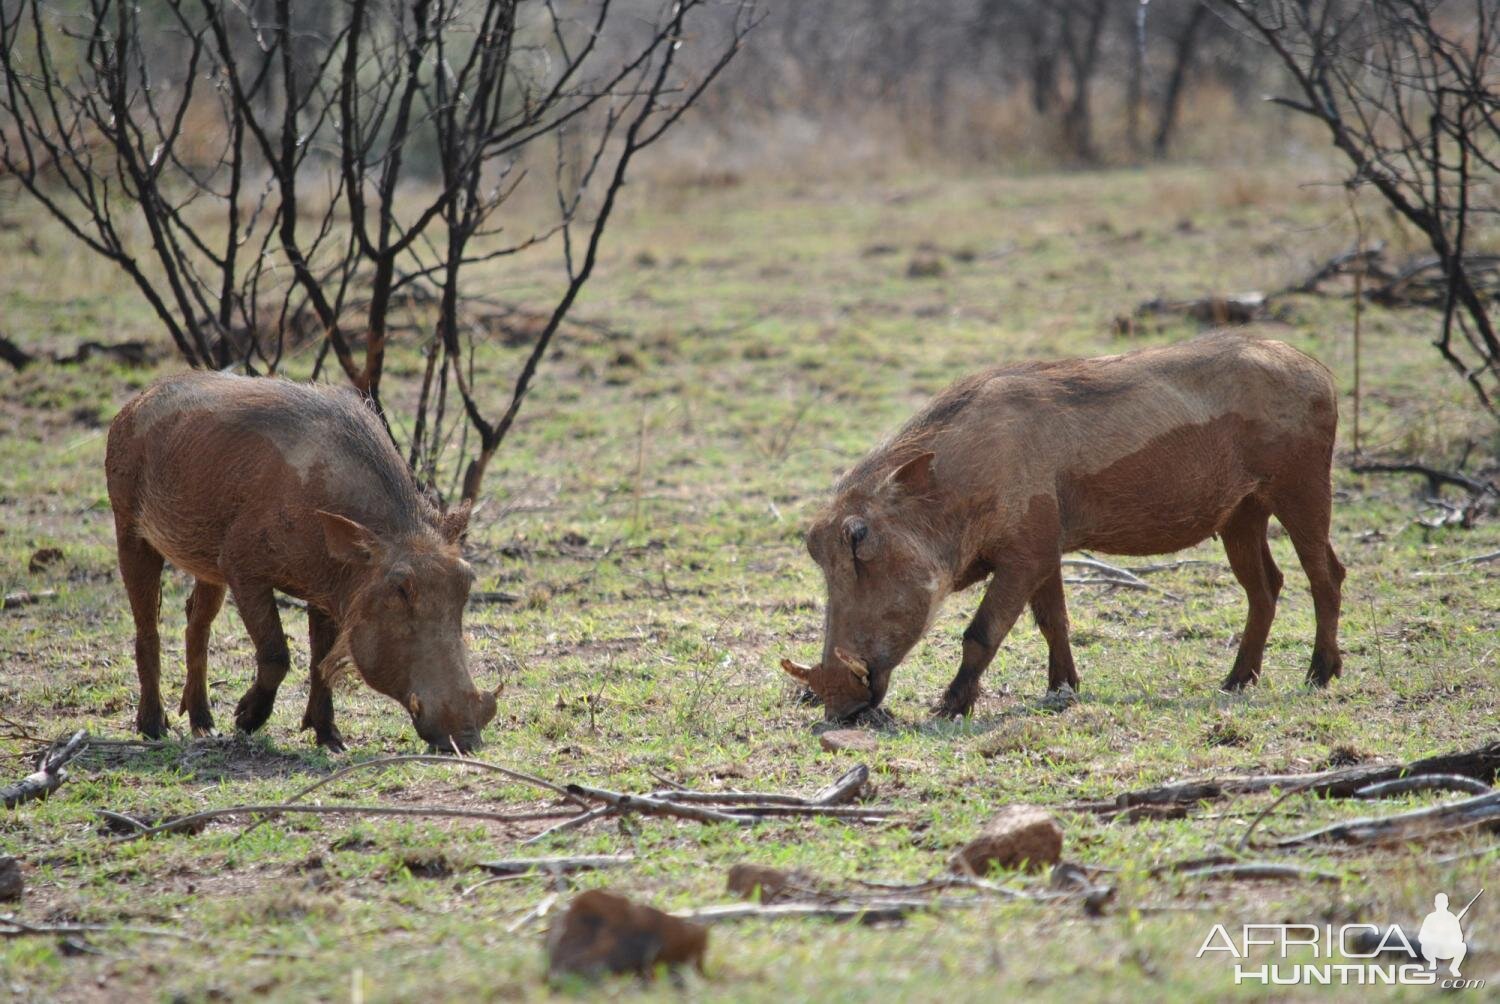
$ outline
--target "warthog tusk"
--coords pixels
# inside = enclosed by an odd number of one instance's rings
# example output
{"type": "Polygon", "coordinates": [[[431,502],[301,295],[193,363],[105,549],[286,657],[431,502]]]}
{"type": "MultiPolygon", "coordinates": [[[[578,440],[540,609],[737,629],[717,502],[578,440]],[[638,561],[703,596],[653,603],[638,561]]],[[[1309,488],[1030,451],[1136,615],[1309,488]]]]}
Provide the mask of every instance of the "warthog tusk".
{"type": "Polygon", "coordinates": [[[411,713],[415,716],[420,716],[421,712],[421,701],[415,693],[411,693],[407,700],[407,705],[411,713]]]}
{"type": "Polygon", "coordinates": [[[869,683],[868,668],[864,662],[849,655],[840,648],[835,647],[834,652],[835,658],[841,662],[850,673],[868,687],[869,683]]]}
{"type": "Polygon", "coordinates": [[[496,686],[492,692],[492,696],[497,700],[502,694],[504,687],[504,683],[502,682],[496,686]]]}
{"type": "Polygon", "coordinates": [[[787,659],[782,659],[780,665],[786,673],[801,682],[806,683],[810,682],[811,675],[817,667],[804,666],[787,659]]]}

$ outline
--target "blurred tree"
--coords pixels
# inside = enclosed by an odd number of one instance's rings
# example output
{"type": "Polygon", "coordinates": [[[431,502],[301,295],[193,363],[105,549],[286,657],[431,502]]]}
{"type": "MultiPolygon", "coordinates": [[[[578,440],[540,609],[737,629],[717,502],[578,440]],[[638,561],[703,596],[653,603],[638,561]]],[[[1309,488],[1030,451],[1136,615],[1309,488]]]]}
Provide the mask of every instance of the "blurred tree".
{"type": "Polygon", "coordinates": [[[290,0],[76,0],[7,0],[0,11],[0,165],[73,236],[130,276],[189,365],[278,373],[299,332],[321,341],[309,375],[316,380],[329,354],[343,377],[383,415],[386,351],[398,310],[427,311],[426,364],[406,422],[410,462],[430,487],[455,414],[464,422],[461,495],[476,498],[488,463],[512,426],[541,360],[592,270],[607,223],[634,157],[669,130],[736,53],[757,15],[752,0],[541,0],[359,0],[294,6],[290,0]],[[497,416],[492,392],[475,377],[476,326],[461,324],[462,276],[469,265],[546,248],[557,249],[560,289],[531,332],[531,347],[497,416]],[[528,228],[504,210],[533,177],[554,209],[551,220],[528,228]]]}

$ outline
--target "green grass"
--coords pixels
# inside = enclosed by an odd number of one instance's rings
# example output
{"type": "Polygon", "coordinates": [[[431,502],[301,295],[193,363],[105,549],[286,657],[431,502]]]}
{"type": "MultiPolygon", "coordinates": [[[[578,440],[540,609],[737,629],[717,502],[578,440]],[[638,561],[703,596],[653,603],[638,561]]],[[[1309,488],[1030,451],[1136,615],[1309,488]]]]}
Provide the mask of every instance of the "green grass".
{"type": "MultiPolygon", "coordinates": [[[[1274,288],[1349,242],[1341,191],[1286,187],[1313,167],[1228,177],[1204,169],[770,186],[634,193],[577,313],[624,335],[573,330],[547,365],[490,477],[469,545],[482,587],[523,593],[524,605],[473,609],[467,620],[479,685],[506,684],[484,757],[545,776],[645,791],[660,773],[692,785],[815,791],[855,760],[819,751],[816,710],[797,705],[776,661],[816,655],[822,582],[800,546],[800,525],[839,472],[951,378],[994,361],[1115,351],[1190,335],[1186,326],[1118,339],[1110,323],[1145,298],[1274,288]],[[907,279],[905,265],[925,242],[945,259],[941,278],[907,279]]],[[[1072,587],[1068,590],[1083,700],[1062,714],[1041,708],[1046,649],[1030,624],[1019,625],[991,669],[973,719],[933,724],[925,711],[958,665],[959,635],[978,593],[959,595],[893,678],[890,726],[870,762],[877,801],[905,810],[908,821],[886,826],[771,821],[750,831],[652,819],[599,825],[555,839],[550,852],[634,852],[630,868],[576,879],[576,889],[605,884],[668,909],[722,901],[725,872],[739,860],[803,869],[831,880],[926,878],[1002,804],[1055,804],[1220,771],[1307,771],[1347,757],[1407,758],[1491,741],[1500,691],[1497,566],[1449,563],[1500,546],[1494,517],[1468,529],[1424,530],[1412,479],[1351,476],[1340,456],[1333,540],[1346,565],[1343,679],[1325,694],[1301,686],[1312,634],[1311,600],[1287,540],[1271,541],[1287,579],[1261,685],[1241,697],[1217,692],[1244,617],[1243,597],[1213,541],[1183,556],[1210,559],[1151,579],[1182,598],[1072,587]]],[[[587,997],[601,991],[546,985],[539,927],[505,931],[550,891],[541,878],[463,890],[484,877],[467,866],[511,853],[530,830],[470,823],[287,817],[238,840],[239,823],[223,820],[200,834],[121,844],[99,832],[95,808],[159,816],[212,806],[280,800],[341,764],[419,748],[401,709],[363,688],[335,696],[350,755],[329,758],[298,732],[306,673],[295,670],[266,729],[254,738],[91,753],[54,798],[0,815],[0,851],[24,859],[29,890],[14,912],[25,920],[171,927],[203,944],[99,934],[83,956],[46,937],[0,941],[0,985],[23,1000],[380,1000],[587,997]]],[[[613,998],[768,999],[1218,999],[1235,991],[1224,963],[1192,957],[1213,922],[1418,922],[1438,889],[1466,902],[1497,860],[1494,852],[1440,865],[1435,857],[1487,845],[1483,834],[1421,846],[1298,858],[1349,877],[1341,887],[1148,879],[1152,865],[1232,844],[1267,799],[1239,799],[1172,820],[1125,824],[1065,813],[1067,859],[1119,869],[1117,905],[1097,919],[1073,904],[995,904],[875,928],[808,921],[727,925],[712,932],[707,979],[604,985],[613,998]]],[[[7,374],[0,403],[0,588],[57,590],[57,600],[0,614],[0,714],[49,738],[84,726],[100,737],[128,737],[136,693],[129,615],[116,577],[99,424],[156,373],[95,362],[7,374]],[[29,555],[55,545],[65,561],[33,576],[29,555]]],[[[1500,454],[1498,435],[1430,348],[1432,313],[1373,309],[1365,315],[1365,446],[1451,465],[1472,439],[1471,467],[1500,454]]],[[[25,345],[66,348],[85,338],[158,337],[132,291],[42,223],[0,233],[5,334],[25,345]]],[[[530,788],[447,767],[400,766],[357,774],[318,793],[323,799],[531,808],[543,801],[530,788]]],[[[1350,385],[1349,303],[1301,297],[1263,331],[1316,353],[1350,385]]],[[[231,605],[216,624],[209,679],[221,725],[253,672],[250,644],[231,605]]],[[[182,680],[183,577],[171,574],[163,595],[165,692],[172,707],[182,680]]],[[[530,264],[498,267],[475,283],[500,299],[529,297],[551,274],[530,264]]],[[[1261,831],[1290,832],[1372,807],[1293,801],[1261,831]]],[[[518,354],[491,347],[478,360],[493,402],[503,400],[518,354]]],[[[1494,945],[1500,914],[1482,900],[1466,926],[1473,942],[1494,945]]],[[[0,738],[2,776],[24,775],[29,741],[0,738]]],[[[285,611],[296,666],[306,665],[305,626],[285,611]]],[[[1497,978],[1495,955],[1479,951],[1465,975],[1497,978]]],[[[392,372],[416,365],[408,345],[396,349],[392,372]]]]}

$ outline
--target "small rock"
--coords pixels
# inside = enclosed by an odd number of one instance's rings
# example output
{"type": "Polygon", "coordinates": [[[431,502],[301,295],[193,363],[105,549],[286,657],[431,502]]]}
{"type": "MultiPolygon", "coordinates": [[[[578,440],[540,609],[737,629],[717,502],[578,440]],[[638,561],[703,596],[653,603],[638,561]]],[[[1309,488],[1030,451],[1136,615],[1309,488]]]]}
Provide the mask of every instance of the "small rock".
{"type": "Polygon", "coordinates": [[[822,733],[819,738],[822,749],[829,752],[843,751],[874,752],[878,746],[878,740],[873,733],[857,729],[837,729],[822,733]]]}
{"type": "Polygon", "coordinates": [[[32,574],[39,574],[49,567],[63,560],[65,554],[59,549],[52,546],[35,551],[29,560],[28,571],[32,574]]]}
{"type": "Polygon", "coordinates": [[[984,825],[979,836],[960,849],[950,860],[950,869],[957,873],[983,875],[993,866],[1009,869],[1024,867],[1033,871],[1055,864],[1061,856],[1063,836],[1061,827],[1047,811],[1039,807],[1027,805],[1013,805],[1005,808],[984,825]]]}
{"type": "Polygon", "coordinates": [[[0,901],[12,901],[21,899],[24,888],[24,881],[19,862],[12,856],[0,856],[0,901]]]}
{"type": "Polygon", "coordinates": [[[906,274],[908,278],[916,279],[941,277],[946,273],[946,267],[941,257],[934,254],[918,254],[911,259],[908,264],[906,274]]]}
{"type": "Polygon", "coordinates": [[[701,974],[708,935],[707,928],[603,890],[589,890],[577,896],[550,928],[547,943],[550,975],[575,974],[593,978],[606,972],[653,975],[658,965],[675,966],[691,962],[701,974]]]}
{"type": "Polygon", "coordinates": [[[769,903],[774,901],[791,886],[800,885],[800,875],[767,866],[742,863],[731,867],[727,877],[726,887],[728,891],[745,899],[754,899],[758,889],[760,902],[769,903]]]}

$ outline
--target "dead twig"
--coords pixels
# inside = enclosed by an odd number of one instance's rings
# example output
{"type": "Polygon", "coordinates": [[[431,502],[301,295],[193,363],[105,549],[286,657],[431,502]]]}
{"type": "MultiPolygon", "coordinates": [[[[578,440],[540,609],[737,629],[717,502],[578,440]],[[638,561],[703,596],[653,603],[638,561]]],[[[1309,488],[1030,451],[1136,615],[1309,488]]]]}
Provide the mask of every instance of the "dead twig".
{"type": "Polygon", "coordinates": [[[43,756],[36,771],[15,784],[0,789],[0,799],[6,808],[12,808],[27,801],[44,798],[63,784],[68,778],[67,764],[87,748],[88,734],[87,730],[79,730],[66,740],[53,745],[43,756]]]}
{"type": "Polygon", "coordinates": [[[532,873],[558,875],[616,867],[631,863],[634,859],[633,854],[617,855],[588,855],[560,857],[513,858],[478,863],[475,867],[502,876],[520,876],[532,873]]]}
{"type": "Polygon", "coordinates": [[[54,590],[43,590],[34,592],[25,590],[4,594],[3,600],[0,600],[0,610],[8,611],[35,604],[45,600],[57,599],[58,593],[54,590]]]}
{"type": "MultiPolygon", "coordinates": [[[[436,754],[416,754],[381,757],[347,766],[294,793],[284,804],[296,803],[309,794],[350,774],[365,769],[402,763],[418,763],[441,764],[488,771],[556,793],[583,807],[588,804],[570,796],[562,786],[539,777],[496,764],[471,758],[436,754]]],[[[267,821],[268,817],[247,825],[238,836],[243,837],[267,821]]]]}
{"type": "Polygon", "coordinates": [[[523,841],[521,846],[526,846],[541,842],[548,837],[580,827],[588,823],[611,814],[614,810],[614,806],[606,805],[586,811],[548,828],[523,841]]]}
{"type": "Polygon", "coordinates": [[[1352,795],[1358,799],[1374,799],[1422,791],[1441,790],[1459,791],[1474,795],[1486,794],[1492,791],[1491,786],[1473,778],[1460,775],[1424,774],[1372,784],[1356,790],[1352,795]]]}
{"type": "MultiPolygon", "coordinates": [[[[556,818],[565,810],[555,809],[508,813],[440,806],[421,806],[405,807],[362,805],[306,805],[282,803],[259,805],[241,805],[203,811],[172,819],[158,825],[139,830],[120,838],[122,842],[167,833],[184,831],[202,822],[222,817],[251,814],[309,814],[463,818],[506,823],[532,821],[556,818]]],[[[109,819],[131,821],[131,817],[112,812],[109,819]]]]}
{"type": "Polygon", "coordinates": [[[1365,845],[1426,839],[1435,836],[1457,832],[1500,821],[1500,791],[1430,808],[1383,817],[1367,817],[1342,822],[1278,840],[1276,846],[1288,848],[1327,843],[1365,845]]]}
{"type": "Polygon", "coordinates": [[[1490,482],[1480,481],[1458,472],[1448,471],[1413,462],[1380,462],[1370,461],[1351,465],[1351,471],[1362,474],[1375,473],[1404,473],[1421,475],[1427,478],[1431,493],[1435,495],[1442,484],[1461,488],[1475,497],[1486,493],[1500,498],[1500,488],[1490,482]]]}
{"type": "Polygon", "coordinates": [[[879,899],[850,903],[781,903],[766,905],[743,903],[714,905],[673,913],[680,919],[706,923],[752,919],[772,920],[794,918],[815,918],[837,920],[857,920],[865,924],[898,920],[913,912],[976,907],[986,901],[978,896],[964,898],[942,897],[902,899],[879,899]]]}
{"type": "Polygon", "coordinates": [[[1232,795],[1257,794],[1279,789],[1287,795],[1305,790],[1327,798],[1348,798],[1360,789],[1377,783],[1415,775],[1459,775],[1490,784],[1500,775],[1500,741],[1477,748],[1433,756],[1406,763],[1371,764],[1312,773],[1260,775],[1208,778],[1179,782],[1122,793],[1114,798],[1073,803],[1062,807],[1073,811],[1112,813],[1136,805],[1166,805],[1212,801],[1232,795]]]}
{"type": "Polygon", "coordinates": [[[617,812],[647,815],[672,816],[707,823],[727,823],[737,825],[749,825],[756,821],[752,816],[734,815],[694,805],[682,804],[648,796],[627,794],[576,784],[568,784],[566,790],[571,795],[605,803],[617,812]]]}
{"type": "Polygon", "coordinates": [[[1500,560],[1500,550],[1463,558],[1453,561],[1444,563],[1445,566],[1458,565],[1477,564],[1486,563],[1491,561],[1500,560]]]}
{"type": "Polygon", "coordinates": [[[19,919],[11,915],[0,916],[0,938],[13,938],[25,936],[60,936],[84,934],[130,934],[150,937],[165,938],[200,943],[201,939],[186,933],[156,928],[137,927],[125,925],[79,924],[33,924],[19,919]]]}
{"type": "Polygon", "coordinates": [[[1159,593],[1175,601],[1182,601],[1182,597],[1148,583],[1130,570],[1116,566],[1091,558],[1065,558],[1061,560],[1062,565],[1084,568],[1094,571],[1098,575],[1065,578],[1065,583],[1077,585],[1106,585],[1159,593]]]}
{"type": "Polygon", "coordinates": [[[1185,877],[1196,878],[1242,880],[1268,880],[1301,879],[1330,883],[1343,883],[1343,877],[1337,874],[1296,865],[1270,862],[1234,862],[1229,863],[1203,864],[1176,870],[1172,873],[1185,877]]]}

